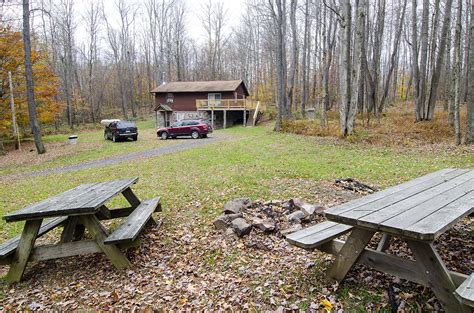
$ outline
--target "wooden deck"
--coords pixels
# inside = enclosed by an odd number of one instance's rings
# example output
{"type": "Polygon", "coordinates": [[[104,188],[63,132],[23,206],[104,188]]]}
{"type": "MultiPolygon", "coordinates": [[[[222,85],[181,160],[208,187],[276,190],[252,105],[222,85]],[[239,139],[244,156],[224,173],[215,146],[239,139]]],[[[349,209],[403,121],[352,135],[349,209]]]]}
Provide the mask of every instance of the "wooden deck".
{"type": "Polygon", "coordinates": [[[198,110],[249,110],[247,111],[254,110],[258,110],[263,111],[264,107],[259,101],[255,101],[246,99],[222,99],[220,100],[196,100],[196,106],[198,110]]]}

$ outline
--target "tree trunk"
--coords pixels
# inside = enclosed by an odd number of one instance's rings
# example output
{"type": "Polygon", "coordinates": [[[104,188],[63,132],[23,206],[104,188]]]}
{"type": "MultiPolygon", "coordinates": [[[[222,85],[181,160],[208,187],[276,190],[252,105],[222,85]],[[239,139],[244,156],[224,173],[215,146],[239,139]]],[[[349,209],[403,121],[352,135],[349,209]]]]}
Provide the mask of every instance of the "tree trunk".
{"type": "Polygon", "coordinates": [[[34,91],[34,84],[32,67],[31,54],[30,27],[30,23],[29,19],[30,17],[29,0],[23,0],[23,37],[25,57],[25,68],[26,84],[27,96],[29,119],[31,129],[33,133],[36,149],[38,154],[42,154],[46,152],[46,150],[42,142],[41,135],[40,126],[37,117],[35,98],[34,91]]]}
{"type": "MultiPolygon", "coordinates": [[[[472,144],[473,142],[474,115],[474,79],[469,79],[468,95],[467,106],[466,129],[465,144],[472,144]]],[[[469,30],[470,39],[469,44],[469,67],[470,71],[469,73],[469,77],[474,77],[474,1],[471,0],[471,14],[469,30]]]]}
{"type": "Polygon", "coordinates": [[[301,96],[300,109],[302,117],[305,117],[306,110],[307,94],[308,90],[307,85],[308,85],[307,78],[307,73],[309,72],[307,68],[307,59],[309,64],[310,63],[308,59],[309,53],[306,52],[310,49],[310,44],[309,40],[310,36],[310,27],[309,20],[310,22],[309,13],[309,4],[310,0],[306,0],[305,3],[304,32],[304,36],[302,52],[301,80],[301,86],[300,88],[301,92],[301,96]]]}
{"type": "Polygon", "coordinates": [[[287,99],[286,94],[287,76],[286,53],[286,46],[285,42],[286,38],[286,0],[276,0],[276,12],[272,3],[272,14],[276,29],[276,39],[277,43],[276,56],[277,80],[277,106],[278,110],[277,114],[277,118],[274,129],[276,131],[280,131],[283,119],[287,119],[287,99]]]}
{"type": "Polygon", "coordinates": [[[297,0],[291,0],[290,7],[290,22],[292,34],[292,40],[291,61],[289,77],[288,83],[287,102],[287,117],[292,118],[292,111],[293,105],[296,74],[297,67],[298,63],[298,46],[297,29],[296,20],[297,0]]]}
{"type": "Polygon", "coordinates": [[[424,106],[426,95],[427,61],[428,53],[428,37],[429,15],[429,0],[423,0],[423,8],[421,29],[420,40],[421,44],[420,51],[419,81],[419,91],[418,96],[416,100],[416,107],[418,111],[419,119],[417,116],[417,121],[425,120],[424,119],[425,114],[424,110],[424,106]]]}
{"type": "Polygon", "coordinates": [[[365,1],[367,0],[357,0],[356,3],[356,23],[354,49],[354,64],[352,67],[352,81],[350,106],[348,111],[347,122],[347,133],[352,135],[354,128],[354,124],[358,106],[359,100],[359,96],[362,92],[360,81],[361,81],[362,62],[363,56],[363,51],[362,47],[364,39],[365,21],[366,16],[365,9],[366,6],[365,1]]]}
{"type": "Polygon", "coordinates": [[[340,34],[340,47],[341,51],[340,56],[340,79],[340,101],[339,110],[341,135],[345,137],[350,134],[348,126],[348,119],[351,102],[351,55],[350,51],[351,43],[351,0],[341,0],[341,6],[340,27],[341,25],[340,34]]]}
{"type": "MultiPolygon", "coordinates": [[[[396,59],[398,54],[398,50],[401,34],[402,34],[404,17],[407,3],[407,0],[404,0],[403,6],[399,16],[398,17],[398,25],[396,31],[394,45],[393,50],[391,54],[390,61],[390,65],[384,86],[384,89],[380,100],[379,107],[379,112],[382,112],[385,106],[385,102],[389,91],[391,78],[396,64],[398,63],[396,59]]],[[[396,85],[395,88],[396,90],[396,85]]]]}
{"type": "Polygon", "coordinates": [[[452,0],[446,0],[446,6],[444,14],[444,19],[442,28],[441,37],[438,55],[437,56],[435,68],[432,74],[431,85],[426,114],[425,119],[429,120],[433,120],[436,103],[437,94],[440,76],[445,54],[447,35],[450,27],[452,0]]]}
{"type": "Polygon", "coordinates": [[[455,131],[455,142],[457,145],[461,144],[460,114],[461,78],[461,42],[462,20],[461,22],[462,14],[462,0],[458,0],[458,7],[457,12],[456,27],[454,49],[454,81],[454,109],[455,131]]]}
{"type": "Polygon", "coordinates": [[[414,108],[416,121],[420,121],[422,117],[421,111],[420,100],[420,92],[421,94],[420,85],[420,72],[418,60],[418,37],[417,32],[418,28],[417,23],[417,0],[412,0],[412,30],[411,35],[412,42],[411,46],[412,58],[412,79],[414,88],[415,110],[414,108]]]}

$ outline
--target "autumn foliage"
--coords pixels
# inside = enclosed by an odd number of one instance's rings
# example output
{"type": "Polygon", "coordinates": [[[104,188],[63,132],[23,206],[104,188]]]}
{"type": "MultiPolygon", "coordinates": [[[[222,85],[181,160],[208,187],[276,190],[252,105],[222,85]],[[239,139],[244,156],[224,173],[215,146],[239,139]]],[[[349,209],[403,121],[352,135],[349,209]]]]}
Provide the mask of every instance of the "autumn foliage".
{"type": "MultiPolygon", "coordinates": [[[[0,137],[7,138],[11,136],[12,124],[11,126],[10,92],[9,87],[8,72],[11,71],[13,83],[17,122],[20,129],[26,132],[29,131],[28,110],[26,90],[23,43],[21,33],[13,31],[8,28],[0,28],[0,137]]],[[[48,63],[48,55],[44,52],[37,49],[33,46],[32,53],[33,68],[37,109],[39,119],[42,124],[51,124],[59,119],[62,105],[57,99],[59,92],[59,81],[48,63]]]]}

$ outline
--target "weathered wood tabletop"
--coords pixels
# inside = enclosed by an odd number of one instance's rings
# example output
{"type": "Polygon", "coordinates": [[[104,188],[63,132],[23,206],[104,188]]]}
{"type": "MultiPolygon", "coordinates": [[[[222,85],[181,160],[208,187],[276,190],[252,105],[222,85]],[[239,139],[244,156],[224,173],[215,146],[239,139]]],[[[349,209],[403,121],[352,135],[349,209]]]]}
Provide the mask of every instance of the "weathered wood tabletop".
{"type": "Polygon", "coordinates": [[[362,257],[371,256],[368,262],[378,269],[402,278],[429,285],[447,312],[470,311],[458,302],[453,293],[467,276],[448,271],[433,245],[433,241],[457,222],[474,211],[474,170],[466,169],[444,169],[356,200],[328,209],[325,214],[328,220],[352,226],[353,230],[343,245],[336,254],[336,260],[328,272],[329,276],[339,281],[343,279],[352,266],[362,257]],[[411,261],[384,253],[388,246],[393,235],[407,243],[417,261],[411,261]],[[382,240],[376,253],[369,251],[367,245],[377,231],[383,234],[382,240]]]}
{"type": "MultiPolygon", "coordinates": [[[[94,214],[98,212],[107,201],[124,191],[137,182],[139,178],[132,178],[130,179],[109,181],[105,182],[86,184],[81,185],[48,199],[11,213],[4,216],[4,219],[8,222],[37,219],[58,216],[66,216],[90,214],[94,214]]],[[[135,204],[139,203],[139,199],[133,199],[135,204]]],[[[129,198],[137,198],[132,193],[129,198]]]]}
{"type": "Polygon", "coordinates": [[[138,241],[137,236],[146,224],[153,220],[150,215],[157,209],[161,207],[159,198],[147,200],[142,204],[129,187],[137,182],[138,178],[127,179],[80,185],[61,194],[4,216],[4,219],[8,222],[26,221],[21,236],[14,238],[0,245],[0,260],[4,264],[10,264],[10,269],[7,275],[7,282],[12,283],[20,281],[28,261],[38,261],[69,256],[100,252],[104,252],[116,268],[126,268],[131,264],[120,249],[135,245],[138,241]],[[59,244],[51,245],[35,246],[35,242],[38,237],[59,226],[64,226],[59,244]],[[120,217],[127,217],[126,221],[111,236],[100,221],[120,217]],[[110,209],[106,206],[107,202],[121,193],[129,203],[130,207],[110,209]],[[84,240],[84,232],[86,228],[94,240],[84,240]],[[110,236],[112,240],[107,240],[110,236]]]}
{"type": "Polygon", "coordinates": [[[379,231],[408,238],[424,240],[433,240],[448,229],[460,219],[474,211],[474,170],[462,169],[444,169],[376,193],[329,209],[325,212],[327,219],[344,224],[363,227],[367,229],[379,231]]]}

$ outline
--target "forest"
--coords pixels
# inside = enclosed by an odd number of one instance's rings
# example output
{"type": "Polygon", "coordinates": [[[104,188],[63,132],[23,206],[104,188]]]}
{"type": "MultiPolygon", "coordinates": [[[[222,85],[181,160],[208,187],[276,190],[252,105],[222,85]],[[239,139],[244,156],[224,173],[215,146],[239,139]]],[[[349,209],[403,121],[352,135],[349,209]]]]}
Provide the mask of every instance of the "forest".
{"type": "Polygon", "coordinates": [[[388,113],[388,108],[399,105],[409,107],[413,123],[429,123],[436,118],[435,111],[446,111],[444,123],[454,130],[454,143],[472,144],[474,80],[469,78],[474,76],[473,2],[466,0],[251,0],[241,3],[241,12],[230,12],[224,1],[210,0],[200,3],[198,12],[191,12],[187,0],[107,0],[82,2],[71,0],[2,1],[0,5],[1,20],[0,24],[0,148],[16,136],[41,138],[39,129],[73,128],[112,116],[135,120],[150,113],[154,102],[150,90],[164,82],[181,81],[242,79],[249,88],[252,99],[262,101],[275,111],[275,130],[280,131],[283,123],[305,118],[308,109],[314,109],[321,128],[327,127],[330,112],[336,112],[340,137],[349,136],[365,125],[388,113]],[[26,36],[31,38],[30,57],[34,86],[35,102],[27,102],[26,36]],[[202,28],[202,41],[190,35],[190,28],[202,28]],[[197,14],[200,25],[190,23],[189,14],[197,14]],[[239,14],[239,22],[235,25],[230,24],[230,15],[239,14]],[[37,113],[37,123],[32,122],[31,105],[37,113]],[[12,118],[12,100],[17,108],[12,118]]]}

